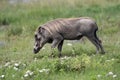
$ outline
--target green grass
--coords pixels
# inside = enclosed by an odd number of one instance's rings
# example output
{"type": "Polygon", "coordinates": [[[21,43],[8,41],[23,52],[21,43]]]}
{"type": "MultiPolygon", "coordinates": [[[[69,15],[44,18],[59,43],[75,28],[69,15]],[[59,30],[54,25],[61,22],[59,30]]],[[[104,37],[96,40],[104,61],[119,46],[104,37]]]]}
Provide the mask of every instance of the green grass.
{"type": "Polygon", "coordinates": [[[119,39],[120,31],[120,0],[99,0],[101,1],[93,0],[70,0],[72,1],[66,0],[50,0],[52,1],[45,0],[41,0],[37,2],[21,3],[11,4],[7,3],[7,0],[1,0],[0,3],[0,80],[119,80],[120,78],[120,37],[119,39]],[[58,58],[58,52],[55,48],[54,57],[50,57],[51,51],[52,52],[49,44],[44,45],[45,49],[43,49],[37,54],[33,54],[34,36],[34,32],[38,26],[50,20],[63,17],[80,17],[82,16],[86,16],[91,17],[95,19],[99,27],[99,31],[97,33],[100,38],[105,49],[106,53],[105,55],[97,54],[95,54],[95,47],[86,39],[85,38],[85,43],[83,42],[72,42],[72,47],[67,45],[67,43],[71,43],[71,42],[67,41],[64,42],[62,54],[63,56],[62,58],[58,58]],[[109,71],[113,73],[113,75],[109,75],[109,71]],[[118,75],[114,78],[112,77],[116,75],[118,75]],[[18,66],[15,65],[18,64],[18,66]]]}

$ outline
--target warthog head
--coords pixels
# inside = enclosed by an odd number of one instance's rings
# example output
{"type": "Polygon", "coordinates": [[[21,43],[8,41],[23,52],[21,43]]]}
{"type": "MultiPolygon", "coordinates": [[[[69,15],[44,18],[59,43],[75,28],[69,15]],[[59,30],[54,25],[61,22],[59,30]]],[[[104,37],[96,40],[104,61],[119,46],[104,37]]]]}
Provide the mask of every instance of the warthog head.
{"type": "Polygon", "coordinates": [[[34,50],[33,49],[34,53],[38,53],[43,46],[46,42],[46,40],[44,34],[44,29],[40,27],[39,27],[37,31],[35,33],[35,37],[34,35],[35,39],[34,50]]]}

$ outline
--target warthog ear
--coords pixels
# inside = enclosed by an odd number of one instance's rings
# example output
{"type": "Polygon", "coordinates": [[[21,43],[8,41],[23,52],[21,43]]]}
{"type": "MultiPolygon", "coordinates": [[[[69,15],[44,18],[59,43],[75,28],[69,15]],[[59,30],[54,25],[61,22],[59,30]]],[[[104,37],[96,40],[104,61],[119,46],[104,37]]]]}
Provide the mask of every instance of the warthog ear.
{"type": "Polygon", "coordinates": [[[45,29],[41,27],[40,26],[38,30],[40,34],[44,33],[45,29]]]}

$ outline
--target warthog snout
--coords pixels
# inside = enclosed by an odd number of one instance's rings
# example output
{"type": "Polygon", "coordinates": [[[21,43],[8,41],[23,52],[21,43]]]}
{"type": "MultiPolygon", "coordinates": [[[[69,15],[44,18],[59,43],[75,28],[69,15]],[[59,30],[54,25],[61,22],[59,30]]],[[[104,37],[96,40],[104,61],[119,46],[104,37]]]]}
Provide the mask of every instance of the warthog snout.
{"type": "Polygon", "coordinates": [[[33,51],[35,54],[39,52],[41,48],[39,43],[35,43],[35,45],[33,51]]]}
{"type": "Polygon", "coordinates": [[[34,47],[33,51],[35,54],[39,52],[41,48],[39,47],[35,48],[34,47]]]}

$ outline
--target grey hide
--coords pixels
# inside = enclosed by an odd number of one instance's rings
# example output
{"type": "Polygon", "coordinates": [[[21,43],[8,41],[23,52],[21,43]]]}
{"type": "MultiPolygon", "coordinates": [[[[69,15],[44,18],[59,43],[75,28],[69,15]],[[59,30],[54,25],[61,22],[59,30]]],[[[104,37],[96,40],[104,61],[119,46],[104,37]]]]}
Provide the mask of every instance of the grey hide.
{"type": "Polygon", "coordinates": [[[82,17],[78,18],[61,18],[50,21],[38,27],[38,28],[35,33],[35,38],[34,53],[38,53],[43,46],[47,43],[51,43],[51,47],[54,48],[57,46],[59,52],[59,56],[61,56],[62,47],[64,40],[79,40],[84,36],[86,37],[95,45],[96,49],[96,53],[100,52],[99,51],[99,49],[101,49],[101,53],[104,54],[105,52],[102,46],[102,44],[100,40],[98,38],[96,34],[96,32],[98,29],[98,27],[95,21],[92,19],[88,17],[82,17]]]}

